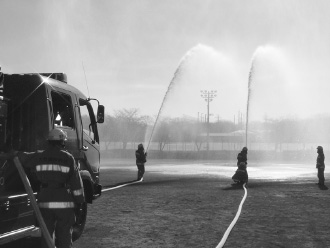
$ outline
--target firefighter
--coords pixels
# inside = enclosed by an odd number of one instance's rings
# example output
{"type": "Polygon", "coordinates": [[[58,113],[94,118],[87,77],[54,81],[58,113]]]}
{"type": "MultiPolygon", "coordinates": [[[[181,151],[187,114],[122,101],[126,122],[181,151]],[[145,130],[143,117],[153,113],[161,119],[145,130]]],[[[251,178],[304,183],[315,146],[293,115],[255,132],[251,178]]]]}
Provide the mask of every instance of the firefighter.
{"type": "MultiPolygon", "coordinates": [[[[72,247],[72,232],[75,221],[75,208],[80,209],[81,205],[84,201],[84,194],[82,181],[73,156],[65,150],[65,141],[68,139],[66,133],[60,129],[54,129],[49,132],[48,139],[49,147],[45,150],[32,153],[19,153],[18,155],[24,166],[30,169],[40,183],[40,189],[38,193],[38,205],[48,230],[52,238],[55,231],[57,248],[65,248],[72,247]]],[[[45,242],[41,247],[47,247],[45,242]]]]}
{"type": "Polygon", "coordinates": [[[246,168],[246,164],[243,162],[241,162],[232,178],[235,183],[239,185],[246,183],[247,185],[248,181],[248,174],[246,168]]]}
{"type": "Polygon", "coordinates": [[[138,170],[138,174],[137,179],[138,181],[142,179],[143,181],[143,176],[145,172],[145,166],[144,166],[146,162],[147,152],[144,152],[144,149],[143,144],[139,144],[138,147],[138,148],[135,153],[136,157],[136,163],[138,170]]]}
{"type": "Polygon", "coordinates": [[[248,150],[247,147],[243,147],[242,151],[239,154],[238,152],[237,159],[237,166],[239,167],[242,162],[246,164],[244,165],[247,165],[247,154],[248,150]]]}
{"type": "Polygon", "coordinates": [[[325,164],[324,162],[325,158],[322,146],[318,146],[317,149],[318,157],[317,155],[316,166],[317,170],[318,168],[318,173],[317,175],[319,180],[318,185],[323,186],[324,186],[325,177],[324,176],[325,164]]]}
{"type": "Polygon", "coordinates": [[[238,168],[235,173],[232,177],[235,183],[239,184],[243,184],[248,182],[247,163],[247,151],[248,151],[247,147],[243,147],[240,153],[238,153],[237,158],[237,166],[238,168]]]}

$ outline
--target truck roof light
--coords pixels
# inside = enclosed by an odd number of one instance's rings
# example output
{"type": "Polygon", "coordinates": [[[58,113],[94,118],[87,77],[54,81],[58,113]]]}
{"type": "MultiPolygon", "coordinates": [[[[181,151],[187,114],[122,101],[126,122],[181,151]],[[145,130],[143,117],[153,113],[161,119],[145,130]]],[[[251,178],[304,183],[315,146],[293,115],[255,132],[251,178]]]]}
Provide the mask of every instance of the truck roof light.
{"type": "Polygon", "coordinates": [[[54,79],[62,82],[67,83],[67,75],[64,73],[40,73],[40,75],[54,79]]]}

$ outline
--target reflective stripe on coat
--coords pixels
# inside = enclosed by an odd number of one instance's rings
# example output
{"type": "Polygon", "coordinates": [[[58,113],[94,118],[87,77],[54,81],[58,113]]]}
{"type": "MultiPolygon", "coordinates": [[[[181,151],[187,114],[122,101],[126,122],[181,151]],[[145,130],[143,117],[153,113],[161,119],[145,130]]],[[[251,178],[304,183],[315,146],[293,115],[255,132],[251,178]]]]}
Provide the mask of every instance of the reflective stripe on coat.
{"type": "Polygon", "coordinates": [[[46,208],[57,209],[70,208],[74,208],[75,206],[74,202],[39,202],[38,205],[40,208],[46,208]]]}

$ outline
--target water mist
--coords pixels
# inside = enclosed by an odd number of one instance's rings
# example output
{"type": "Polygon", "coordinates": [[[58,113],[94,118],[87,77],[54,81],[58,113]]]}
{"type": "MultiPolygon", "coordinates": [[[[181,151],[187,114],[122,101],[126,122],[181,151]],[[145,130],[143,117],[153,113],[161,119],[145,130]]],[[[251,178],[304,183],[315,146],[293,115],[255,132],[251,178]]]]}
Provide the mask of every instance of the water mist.
{"type": "Polygon", "coordinates": [[[199,49],[201,45],[197,45],[186,53],[181,60],[178,67],[175,72],[165,94],[163,99],[159,110],[154,124],[151,132],[149,140],[147,146],[146,151],[148,150],[157,124],[165,103],[169,94],[172,90],[176,81],[181,75],[185,68],[185,67],[189,60],[189,58],[193,56],[197,49],[198,50],[199,49]]]}
{"type": "Polygon", "coordinates": [[[294,89],[290,86],[294,80],[288,71],[290,67],[287,58],[279,48],[268,45],[258,47],[252,56],[248,79],[246,111],[246,130],[245,145],[248,146],[248,135],[250,130],[251,119],[260,120],[266,116],[273,118],[281,118],[285,116],[291,115],[294,113],[293,108],[296,104],[292,96],[294,93],[294,89]],[[285,104],[285,108],[283,108],[282,104],[285,104]]]}

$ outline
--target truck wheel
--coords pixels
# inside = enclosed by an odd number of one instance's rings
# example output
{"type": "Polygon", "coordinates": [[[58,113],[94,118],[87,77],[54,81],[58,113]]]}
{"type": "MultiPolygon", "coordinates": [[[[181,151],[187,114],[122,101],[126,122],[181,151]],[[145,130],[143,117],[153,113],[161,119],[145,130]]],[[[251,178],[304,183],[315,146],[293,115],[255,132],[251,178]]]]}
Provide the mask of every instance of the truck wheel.
{"type": "Polygon", "coordinates": [[[87,204],[88,203],[84,202],[79,210],[75,211],[76,215],[76,221],[74,225],[73,226],[72,240],[74,241],[78,239],[82,234],[85,226],[87,215],[87,204]]]}

